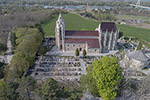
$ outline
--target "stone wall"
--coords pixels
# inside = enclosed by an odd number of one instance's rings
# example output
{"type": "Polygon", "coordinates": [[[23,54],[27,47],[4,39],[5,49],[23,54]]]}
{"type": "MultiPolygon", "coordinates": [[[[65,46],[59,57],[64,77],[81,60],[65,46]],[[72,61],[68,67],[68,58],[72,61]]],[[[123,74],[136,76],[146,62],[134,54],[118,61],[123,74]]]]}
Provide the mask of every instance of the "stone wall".
{"type": "Polygon", "coordinates": [[[100,49],[98,48],[94,48],[96,49],[92,48],[92,50],[90,47],[87,51],[87,53],[100,53],[100,49]]]}
{"type": "Polygon", "coordinates": [[[85,43],[65,43],[65,51],[74,51],[78,48],[80,51],[86,50],[88,54],[89,53],[100,53],[100,49],[98,48],[87,48],[87,44],[85,43]]]}
{"type": "Polygon", "coordinates": [[[85,43],[65,43],[65,51],[75,51],[77,48],[81,51],[85,50],[83,49],[87,50],[87,44],[85,43]]]}
{"type": "Polygon", "coordinates": [[[118,33],[118,31],[114,32],[113,31],[111,32],[104,32],[100,31],[100,36],[99,37],[101,48],[99,48],[103,50],[100,52],[109,52],[111,50],[115,50],[117,47],[118,33]]]}

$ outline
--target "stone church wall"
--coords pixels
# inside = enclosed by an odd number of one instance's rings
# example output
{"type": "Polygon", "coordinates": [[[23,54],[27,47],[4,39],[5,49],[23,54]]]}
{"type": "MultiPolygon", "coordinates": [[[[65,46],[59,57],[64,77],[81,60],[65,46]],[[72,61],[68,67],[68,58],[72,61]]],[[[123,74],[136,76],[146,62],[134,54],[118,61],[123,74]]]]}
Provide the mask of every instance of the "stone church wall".
{"type": "Polygon", "coordinates": [[[85,43],[65,43],[65,51],[75,51],[77,48],[81,51],[86,50],[88,54],[89,53],[100,53],[100,49],[98,48],[88,48],[87,50],[87,44],[85,43]]]}
{"type": "Polygon", "coordinates": [[[86,51],[87,44],[85,43],[65,43],[65,51],[74,51],[78,48],[81,52],[82,51],[85,49],[86,51]]]}
{"type": "Polygon", "coordinates": [[[92,48],[92,50],[90,47],[87,51],[87,53],[100,53],[100,49],[98,48],[94,48],[96,49],[92,48]]]}

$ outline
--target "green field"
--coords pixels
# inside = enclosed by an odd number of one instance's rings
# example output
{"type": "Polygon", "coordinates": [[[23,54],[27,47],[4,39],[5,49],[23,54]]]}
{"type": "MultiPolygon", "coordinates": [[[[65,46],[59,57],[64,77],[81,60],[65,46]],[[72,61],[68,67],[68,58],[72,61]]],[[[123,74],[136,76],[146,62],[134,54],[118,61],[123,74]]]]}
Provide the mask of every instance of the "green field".
{"type": "MultiPolygon", "coordinates": [[[[88,20],[83,18],[76,14],[64,14],[62,15],[66,25],[66,30],[94,30],[98,27],[99,23],[95,21],[92,20],[88,20]]],[[[58,14],[57,16],[53,16],[55,17],[51,20],[43,24],[42,27],[45,33],[46,33],[45,35],[47,36],[54,35],[55,25],[56,25],[56,21],[58,18],[58,14]]]]}
{"type": "Polygon", "coordinates": [[[142,39],[146,41],[150,42],[150,29],[137,28],[135,27],[124,25],[117,25],[118,29],[119,30],[123,32],[124,34],[124,36],[131,36],[135,37],[139,39],[142,39]]]}
{"type": "Polygon", "coordinates": [[[124,19],[128,20],[126,19],[130,20],[134,19],[135,20],[150,20],[150,17],[139,16],[127,15],[115,15],[116,18],[121,20],[124,19]]]}
{"type": "MultiPolygon", "coordinates": [[[[100,23],[92,20],[88,20],[76,14],[72,14],[68,13],[70,14],[64,14],[62,15],[64,20],[66,24],[66,30],[95,30],[95,28],[97,28],[99,24],[100,23]]],[[[117,25],[119,31],[122,31],[124,34],[124,36],[131,36],[135,37],[139,39],[139,38],[147,41],[150,42],[150,29],[137,28],[125,25],[117,25]]],[[[58,15],[56,16],[54,16],[54,18],[46,23],[43,24],[42,27],[44,30],[46,36],[52,36],[54,35],[55,25],[57,24],[55,24],[58,17],[58,15]]]]}

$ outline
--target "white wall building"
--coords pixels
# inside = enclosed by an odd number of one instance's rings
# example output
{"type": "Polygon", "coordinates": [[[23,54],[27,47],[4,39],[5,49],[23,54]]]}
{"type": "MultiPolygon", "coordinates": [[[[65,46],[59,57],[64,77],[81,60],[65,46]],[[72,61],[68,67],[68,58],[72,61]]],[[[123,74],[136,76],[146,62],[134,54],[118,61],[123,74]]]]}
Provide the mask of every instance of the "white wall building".
{"type": "Polygon", "coordinates": [[[150,59],[140,50],[136,51],[134,51],[129,53],[125,55],[124,60],[125,63],[129,65],[129,67],[134,68],[141,68],[141,69],[145,67],[149,67],[148,66],[150,63],[150,59]]]}

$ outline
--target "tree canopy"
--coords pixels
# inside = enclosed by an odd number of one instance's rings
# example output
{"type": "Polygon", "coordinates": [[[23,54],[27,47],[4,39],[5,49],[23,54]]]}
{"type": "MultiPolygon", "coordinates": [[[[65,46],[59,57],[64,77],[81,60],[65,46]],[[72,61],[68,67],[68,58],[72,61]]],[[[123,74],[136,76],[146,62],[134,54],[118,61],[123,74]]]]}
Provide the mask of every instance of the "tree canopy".
{"type": "Polygon", "coordinates": [[[35,79],[30,76],[27,77],[22,77],[19,81],[19,85],[18,89],[19,91],[19,95],[21,99],[22,100],[31,100],[30,93],[34,88],[36,81],[34,80],[35,79]]]}
{"type": "Polygon", "coordinates": [[[85,57],[87,54],[86,50],[83,50],[83,56],[85,57]]]}
{"type": "Polygon", "coordinates": [[[40,48],[39,55],[45,55],[48,50],[47,47],[43,46],[40,48]]]}
{"type": "Polygon", "coordinates": [[[59,100],[61,92],[60,88],[58,84],[58,82],[51,78],[49,78],[49,80],[48,78],[42,86],[42,100],[59,100]]]}
{"type": "Polygon", "coordinates": [[[37,30],[39,29],[33,28],[18,28],[18,29],[14,31],[16,38],[17,38],[16,41],[17,46],[16,47],[15,53],[9,65],[5,67],[5,75],[6,75],[5,79],[8,80],[12,80],[12,81],[16,78],[21,78],[25,71],[33,64],[34,58],[35,55],[38,48],[41,44],[42,38],[42,34],[37,30]]]}
{"type": "Polygon", "coordinates": [[[4,92],[6,88],[5,89],[6,85],[5,82],[1,80],[0,81],[0,100],[2,99],[3,100],[5,96],[5,92],[4,92]]]}
{"type": "Polygon", "coordinates": [[[120,39],[123,35],[123,32],[119,32],[119,37],[120,39]]]}
{"type": "Polygon", "coordinates": [[[122,79],[122,75],[121,70],[119,67],[118,61],[116,57],[112,57],[106,56],[104,57],[99,60],[97,60],[92,63],[93,67],[92,73],[93,77],[96,81],[96,85],[98,89],[99,95],[100,95],[102,99],[107,100],[113,100],[117,95],[117,91],[119,87],[120,83],[122,79]]]}
{"type": "Polygon", "coordinates": [[[139,43],[136,50],[141,50],[142,48],[142,43],[140,41],[139,43]]]}
{"type": "Polygon", "coordinates": [[[98,90],[96,85],[96,81],[93,77],[92,74],[93,66],[91,65],[89,65],[86,69],[87,74],[86,75],[82,75],[80,79],[80,81],[82,88],[86,91],[87,88],[88,90],[88,91],[92,93],[94,95],[99,95],[98,90]]]}
{"type": "Polygon", "coordinates": [[[35,52],[40,44],[41,44],[42,39],[42,35],[39,31],[38,29],[34,28],[19,28],[15,31],[14,31],[16,35],[17,39],[16,40],[16,44],[18,44],[17,48],[16,48],[15,52],[21,52],[26,53],[30,55],[33,55],[34,57],[35,52]]]}
{"type": "Polygon", "coordinates": [[[79,52],[78,47],[75,52],[75,55],[78,56],[79,56],[79,52]]]}
{"type": "Polygon", "coordinates": [[[16,91],[17,87],[18,89],[18,84],[15,82],[8,82],[0,81],[0,100],[16,100],[17,96],[18,98],[18,93],[16,91]]]}
{"type": "Polygon", "coordinates": [[[3,73],[4,67],[5,64],[0,62],[0,79],[4,77],[4,71],[3,73]]]}
{"type": "Polygon", "coordinates": [[[15,54],[12,59],[9,65],[5,67],[8,67],[6,68],[5,69],[6,77],[5,78],[9,80],[10,80],[14,81],[12,80],[16,78],[21,78],[23,74],[27,69],[28,67],[32,65],[33,61],[33,57],[29,55],[19,52],[15,54]]]}

